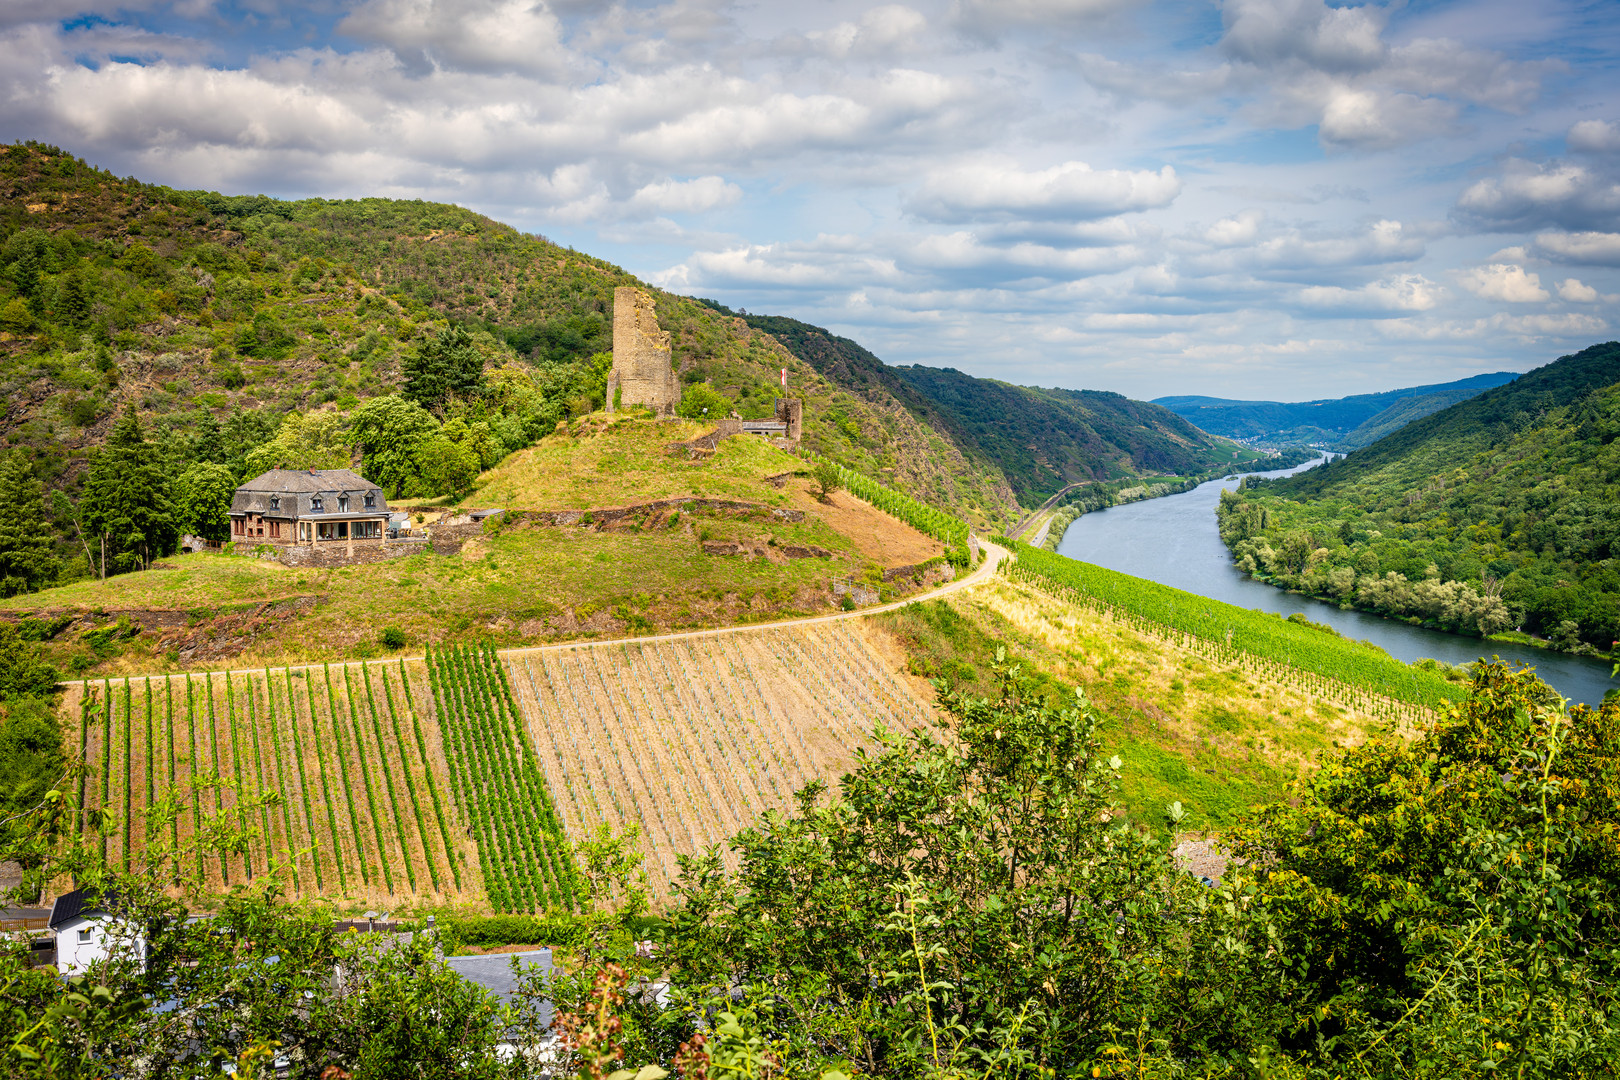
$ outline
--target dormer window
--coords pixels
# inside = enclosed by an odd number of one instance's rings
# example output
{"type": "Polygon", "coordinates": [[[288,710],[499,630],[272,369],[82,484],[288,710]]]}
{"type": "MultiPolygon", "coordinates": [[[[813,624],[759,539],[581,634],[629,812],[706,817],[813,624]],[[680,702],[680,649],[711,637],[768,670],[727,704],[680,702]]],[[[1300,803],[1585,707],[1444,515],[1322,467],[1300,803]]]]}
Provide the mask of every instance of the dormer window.
{"type": "Polygon", "coordinates": [[[322,512],[324,509],[322,496],[318,495],[313,495],[311,501],[311,508],[313,512],[322,512]]]}
{"type": "Polygon", "coordinates": [[[375,492],[367,492],[365,496],[365,509],[375,509],[375,492]]]}
{"type": "Polygon", "coordinates": [[[273,511],[279,510],[280,499],[278,495],[272,495],[269,500],[269,509],[273,511]]]}
{"type": "Polygon", "coordinates": [[[347,494],[341,494],[339,500],[339,512],[347,512],[349,508],[349,500],[347,494]]]}

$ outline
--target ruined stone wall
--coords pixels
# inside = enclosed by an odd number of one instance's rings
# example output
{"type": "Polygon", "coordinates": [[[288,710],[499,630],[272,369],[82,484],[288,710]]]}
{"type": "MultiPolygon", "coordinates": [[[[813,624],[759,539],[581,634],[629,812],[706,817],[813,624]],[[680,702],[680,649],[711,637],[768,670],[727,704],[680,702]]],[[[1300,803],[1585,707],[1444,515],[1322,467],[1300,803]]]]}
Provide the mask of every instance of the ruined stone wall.
{"type": "Polygon", "coordinates": [[[778,398],[775,404],[775,416],[777,420],[786,424],[787,428],[784,434],[787,442],[797,444],[802,438],[802,424],[803,406],[802,399],[778,398]]]}
{"type": "Polygon", "coordinates": [[[616,397],[623,406],[645,405],[661,416],[671,415],[681,396],[679,380],[671,366],[671,341],[669,333],[659,328],[653,298],[643,290],[633,287],[615,288],[614,307],[613,361],[607,389],[607,410],[613,411],[616,397]]]}

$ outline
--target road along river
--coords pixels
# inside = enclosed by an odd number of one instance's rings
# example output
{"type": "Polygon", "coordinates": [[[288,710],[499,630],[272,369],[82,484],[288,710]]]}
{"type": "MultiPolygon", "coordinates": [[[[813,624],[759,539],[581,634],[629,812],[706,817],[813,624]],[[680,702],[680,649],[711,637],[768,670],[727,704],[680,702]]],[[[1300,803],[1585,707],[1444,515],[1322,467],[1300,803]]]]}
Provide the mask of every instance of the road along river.
{"type": "MultiPolygon", "coordinates": [[[[1301,613],[1312,621],[1330,625],[1349,638],[1370,641],[1407,663],[1425,656],[1458,665],[1494,655],[1534,666],[1541,677],[1571,701],[1597,704],[1608,690],[1620,685],[1610,677],[1610,662],[1459,636],[1355,611],[1282,590],[1244,576],[1234,566],[1218,535],[1215,511],[1222,489],[1237,487],[1236,479],[1210,481],[1189,492],[1095,511],[1075,519],[1058,546],[1060,554],[1242,607],[1287,615],[1301,613]]],[[[1265,476],[1290,475],[1296,469],[1261,473],[1265,476]]]]}

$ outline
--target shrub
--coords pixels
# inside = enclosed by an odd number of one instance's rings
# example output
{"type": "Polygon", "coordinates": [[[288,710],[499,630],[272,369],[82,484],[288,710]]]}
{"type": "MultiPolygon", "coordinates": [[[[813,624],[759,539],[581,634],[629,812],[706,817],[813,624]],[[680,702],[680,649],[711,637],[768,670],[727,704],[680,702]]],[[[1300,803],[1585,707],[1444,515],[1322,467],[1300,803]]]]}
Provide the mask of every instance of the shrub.
{"type": "Polygon", "coordinates": [[[403,631],[397,627],[391,626],[384,629],[380,636],[380,642],[386,649],[402,649],[408,642],[403,631]]]}

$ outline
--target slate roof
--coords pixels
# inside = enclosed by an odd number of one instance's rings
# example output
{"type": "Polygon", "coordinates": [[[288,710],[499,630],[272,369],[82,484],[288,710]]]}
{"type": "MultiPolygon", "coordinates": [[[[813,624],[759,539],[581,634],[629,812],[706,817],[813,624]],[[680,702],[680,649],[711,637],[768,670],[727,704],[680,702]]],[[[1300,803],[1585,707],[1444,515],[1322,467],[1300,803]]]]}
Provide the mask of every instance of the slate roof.
{"type": "Polygon", "coordinates": [[[266,472],[239,486],[234,493],[230,510],[232,514],[252,514],[288,520],[311,518],[323,520],[386,517],[389,513],[386,497],[380,487],[349,469],[311,470],[289,470],[277,469],[266,472]],[[339,511],[338,498],[345,493],[351,497],[348,511],[339,511]],[[374,507],[365,507],[363,499],[368,492],[374,494],[374,507]],[[317,496],[324,502],[321,511],[314,510],[312,503],[317,496]],[[271,496],[279,496],[279,504],[274,510],[270,507],[271,496]]]}
{"type": "Polygon", "coordinates": [[[56,898],[53,904],[48,926],[53,929],[87,912],[106,911],[110,905],[115,905],[120,898],[114,893],[92,894],[83,889],[77,889],[56,898]]]}
{"type": "MultiPolygon", "coordinates": [[[[552,971],[552,954],[549,948],[511,953],[500,953],[472,956],[448,956],[444,961],[463,978],[499,996],[503,1003],[509,1003],[516,993],[517,983],[510,968],[510,962],[515,956],[525,968],[536,963],[544,976],[552,971]]],[[[550,1026],[552,1007],[548,1000],[542,1003],[540,1020],[543,1026],[550,1026]]]]}

